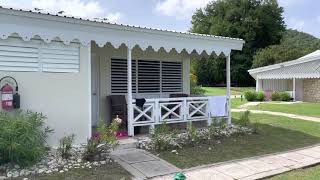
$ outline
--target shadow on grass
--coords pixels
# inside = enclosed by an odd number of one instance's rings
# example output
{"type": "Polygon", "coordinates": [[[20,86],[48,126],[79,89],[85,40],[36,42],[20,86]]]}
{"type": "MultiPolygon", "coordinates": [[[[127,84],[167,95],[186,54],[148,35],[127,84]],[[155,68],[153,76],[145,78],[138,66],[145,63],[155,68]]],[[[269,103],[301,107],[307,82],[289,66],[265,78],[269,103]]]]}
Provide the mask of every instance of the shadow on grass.
{"type": "Polygon", "coordinates": [[[197,145],[193,147],[185,147],[178,150],[178,155],[175,154],[168,151],[159,152],[160,157],[166,160],[180,168],[188,168],[201,165],[214,163],[237,159],[273,153],[291,150],[320,143],[320,138],[300,131],[274,126],[267,124],[259,124],[259,133],[255,134],[239,136],[235,136],[218,140],[215,142],[221,142],[211,145],[205,144],[197,145]]]}

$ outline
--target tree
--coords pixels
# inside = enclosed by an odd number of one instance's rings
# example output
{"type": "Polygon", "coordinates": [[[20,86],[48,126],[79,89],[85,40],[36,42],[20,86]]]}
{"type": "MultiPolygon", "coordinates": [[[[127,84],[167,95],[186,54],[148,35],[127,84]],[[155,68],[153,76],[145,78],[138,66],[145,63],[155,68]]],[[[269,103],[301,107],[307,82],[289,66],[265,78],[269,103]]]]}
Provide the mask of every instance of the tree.
{"type": "MultiPolygon", "coordinates": [[[[241,86],[253,85],[253,80],[248,73],[247,70],[251,68],[252,64],[253,56],[258,49],[267,47],[267,46],[279,43],[285,27],[282,15],[283,9],[278,4],[276,0],[218,0],[210,3],[203,9],[198,9],[192,18],[192,23],[191,32],[204,34],[208,34],[242,38],[246,41],[243,50],[240,52],[232,52],[231,73],[232,82],[241,86]]],[[[213,74],[225,74],[225,67],[220,66],[224,63],[207,63],[207,67],[200,63],[195,63],[196,66],[200,64],[204,68],[197,68],[196,74],[199,79],[199,83],[206,83],[209,85],[213,85],[217,83],[215,78],[212,78],[212,70],[217,71],[213,74]],[[204,73],[207,76],[203,76],[204,73]]],[[[218,61],[219,59],[210,56],[209,60],[214,61],[214,60],[218,61]]],[[[225,82],[225,78],[220,80],[225,82]]]]}
{"type": "Polygon", "coordinates": [[[312,52],[316,50],[320,49],[320,40],[313,36],[309,34],[289,29],[284,34],[280,44],[276,45],[272,45],[258,51],[254,57],[253,63],[252,67],[255,68],[259,67],[273,64],[292,60],[296,59],[312,52]]]}

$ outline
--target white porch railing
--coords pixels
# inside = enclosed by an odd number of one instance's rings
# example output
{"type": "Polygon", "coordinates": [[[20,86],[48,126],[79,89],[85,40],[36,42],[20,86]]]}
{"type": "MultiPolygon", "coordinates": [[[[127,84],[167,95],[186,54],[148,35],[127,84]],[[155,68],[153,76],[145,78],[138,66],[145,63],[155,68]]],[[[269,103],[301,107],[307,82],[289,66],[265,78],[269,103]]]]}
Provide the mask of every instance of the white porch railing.
{"type": "Polygon", "coordinates": [[[153,125],[160,124],[164,122],[169,123],[186,122],[190,121],[209,120],[208,103],[208,97],[183,97],[179,98],[168,98],[150,99],[146,99],[146,103],[142,107],[138,107],[133,100],[133,117],[132,126],[136,126],[153,125]]]}

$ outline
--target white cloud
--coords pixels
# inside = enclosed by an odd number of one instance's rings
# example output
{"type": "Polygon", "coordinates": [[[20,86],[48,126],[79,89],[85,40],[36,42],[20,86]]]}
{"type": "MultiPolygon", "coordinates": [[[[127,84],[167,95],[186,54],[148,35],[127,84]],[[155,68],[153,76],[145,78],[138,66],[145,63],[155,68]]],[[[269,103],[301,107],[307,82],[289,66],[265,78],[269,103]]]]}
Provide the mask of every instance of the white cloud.
{"type": "Polygon", "coordinates": [[[188,19],[192,16],[196,9],[204,7],[212,0],[162,0],[158,1],[155,8],[155,12],[159,14],[169,16],[173,16],[177,18],[178,19],[188,19]]]}
{"type": "Polygon", "coordinates": [[[38,8],[43,10],[40,12],[49,12],[55,14],[60,11],[64,11],[64,15],[68,15],[85,18],[107,18],[111,22],[117,22],[122,18],[122,14],[118,12],[109,12],[107,13],[105,8],[101,6],[101,5],[98,1],[94,0],[82,1],[84,0],[36,0],[20,1],[4,0],[0,0],[0,4],[6,6],[17,8],[27,9],[31,9],[38,8]]]}

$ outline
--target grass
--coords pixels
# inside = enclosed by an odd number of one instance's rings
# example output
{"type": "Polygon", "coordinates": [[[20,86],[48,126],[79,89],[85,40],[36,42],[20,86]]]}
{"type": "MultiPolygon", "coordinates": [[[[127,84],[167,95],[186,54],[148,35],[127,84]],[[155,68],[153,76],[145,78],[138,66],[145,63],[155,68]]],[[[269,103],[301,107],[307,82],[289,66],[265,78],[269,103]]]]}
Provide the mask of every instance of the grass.
{"type": "Polygon", "coordinates": [[[231,108],[238,108],[242,105],[248,102],[247,101],[247,100],[243,98],[242,100],[239,98],[232,98],[231,101],[231,108]]]}
{"type": "Polygon", "coordinates": [[[297,170],[287,173],[269,178],[269,180],[319,180],[320,178],[320,165],[316,166],[304,169],[297,170]]]}
{"type": "Polygon", "coordinates": [[[263,103],[256,106],[251,106],[250,109],[264,110],[268,111],[281,112],[307,116],[320,117],[320,103],[304,103],[286,104],[277,104],[267,103],[263,103]]]}
{"type": "MultiPolygon", "coordinates": [[[[131,179],[131,175],[119,165],[115,163],[111,163],[111,164],[104,165],[99,167],[94,167],[91,169],[86,168],[84,169],[72,169],[67,172],[61,173],[55,173],[47,175],[38,175],[28,176],[27,178],[31,180],[80,180],[97,179],[118,180],[127,180],[131,179]]],[[[20,178],[16,178],[15,180],[22,179],[20,178]]]]}
{"type": "MultiPolygon", "coordinates": [[[[204,87],[202,88],[206,91],[205,95],[212,95],[210,96],[217,95],[226,95],[226,87],[204,87]]],[[[254,90],[254,88],[252,87],[231,87],[231,95],[239,95],[243,94],[243,92],[250,90],[254,90]]]]}
{"type": "MultiPolygon", "coordinates": [[[[251,121],[259,121],[259,133],[250,135],[240,136],[221,139],[221,143],[212,145],[207,144],[199,145],[192,147],[185,147],[178,150],[178,156],[170,151],[158,152],[160,157],[181,168],[188,168],[206,164],[221,162],[231,160],[249,157],[272,153],[290,150],[320,143],[320,123],[300,120],[292,119],[284,117],[259,114],[251,114],[250,117],[251,121]],[[210,146],[213,150],[208,150],[210,146]]],[[[240,113],[232,113],[235,119],[239,118],[240,113]]]]}

